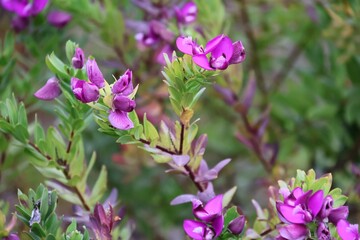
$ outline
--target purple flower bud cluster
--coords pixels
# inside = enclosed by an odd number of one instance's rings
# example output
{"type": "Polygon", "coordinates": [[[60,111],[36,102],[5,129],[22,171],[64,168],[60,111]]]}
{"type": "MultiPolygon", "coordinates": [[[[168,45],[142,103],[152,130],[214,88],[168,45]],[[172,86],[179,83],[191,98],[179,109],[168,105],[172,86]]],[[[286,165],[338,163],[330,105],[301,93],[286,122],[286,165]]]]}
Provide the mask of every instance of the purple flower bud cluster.
{"type": "MultiPolygon", "coordinates": [[[[280,235],[276,238],[280,240],[285,239],[293,240],[296,239],[306,239],[310,233],[310,226],[316,224],[316,229],[317,239],[331,239],[331,236],[329,228],[329,223],[338,226],[338,231],[341,237],[340,232],[347,232],[343,229],[348,226],[343,221],[347,218],[349,210],[347,206],[333,207],[333,199],[331,195],[324,196],[323,190],[319,190],[315,192],[311,190],[304,192],[299,186],[290,192],[288,189],[279,189],[284,199],[283,201],[277,201],[276,206],[279,218],[285,224],[278,229],[280,235]]],[[[347,240],[351,238],[343,238],[347,240]]]]}
{"type": "Polygon", "coordinates": [[[206,70],[224,70],[231,64],[237,64],[243,62],[245,59],[245,49],[240,41],[233,42],[230,38],[222,34],[212,39],[206,44],[205,48],[199,45],[190,37],[184,37],[182,36],[177,38],[176,43],[177,46],[180,51],[186,54],[191,55],[193,60],[197,65],[206,70]]]}
{"type": "Polygon", "coordinates": [[[112,108],[109,115],[109,121],[114,127],[122,130],[126,130],[130,129],[134,127],[134,125],[128,115],[129,112],[133,111],[136,105],[135,101],[130,98],[130,96],[134,90],[132,82],[132,71],[128,69],[113,85],[112,90],[113,97],[112,102],[112,108]]]}

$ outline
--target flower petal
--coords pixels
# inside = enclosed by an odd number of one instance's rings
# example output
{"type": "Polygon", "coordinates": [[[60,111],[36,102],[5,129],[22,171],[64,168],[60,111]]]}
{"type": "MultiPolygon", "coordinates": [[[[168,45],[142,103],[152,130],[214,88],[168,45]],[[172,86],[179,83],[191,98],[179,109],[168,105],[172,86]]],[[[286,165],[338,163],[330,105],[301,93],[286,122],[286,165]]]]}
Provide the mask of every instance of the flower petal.
{"type": "Polygon", "coordinates": [[[237,41],[233,43],[233,53],[229,61],[230,64],[237,64],[243,62],[245,60],[246,56],[245,48],[243,46],[241,41],[237,41]]]}
{"type": "Polygon", "coordinates": [[[226,35],[222,34],[220,35],[219,35],[207,42],[207,43],[205,47],[205,51],[204,51],[206,54],[210,52],[220,44],[222,40],[225,36],[226,35]]]}
{"type": "Polygon", "coordinates": [[[206,55],[204,54],[200,54],[198,55],[194,55],[193,58],[194,63],[196,64],[202,68],[206,70],[215,70],[215,69],[211,67],[208,59],[206,55]]]}
{"type": "Polygon", "coordinates": [[[212,199],[206,204],[204,208],[207,212],[217,214],[222,214],[222,207],[223,195],[221,194],[219,195],[218,195],[212,199]]]}
{"type": "Polygon", "coordinates": [[[96,59],[89,58],[86,65],[87,73],[89,80],[93,83],[99,88],[103,88],[105,85],[105,81],[103,75],[98,66],[95,60],[96,59]]]}
{"type": "Polygon", "coordinates": [[[230,38],[226,36],[224,36],[221,40],[219,44],[210,51],[211,52],[211,56],[215,58],[216,59],[220,57],[224,57],[227,63],[231,58],[232,56],[234,51],[233,48],[233,44],[230,38]]]}
{"type": "Polygon", "coordinates": [[[221,233],[224,226],[224,217],[222,214],[220,215],[213,220],[212,225],[214,229],[215,233],[215,237],[219,236],[221,233]]]}
{"type": "Polygon", "coordinates": [[[208,227],[204,223],[193,220],[184,220],[183,225],[184,230],[188,236],[196,240],[203,240],[204,234],[205,236],[206,227],[208,227]]]}
{"type": "Polygon", "coordinates": [[[133,122],[130,120],[127,113],[121,111],[115,110],[116,111],[111,111],[109,115],[109,120],[110,124],[116,128],[123,130],[127,130],[133,128],[134,126],[133,122]]]}
{"type": "Polygon", "coordinates": [[[176,41],[177,48],[182,52],[189,55],[193,55],[193,48],[196,44],[189,35],[189,37],[187,37],[181,36],[177,38],[176,41]]]}
{"type": "Polygon", "coordinates": [[[308,234],[308,231],[306,225],[298,224],[293,224],[282,227],[279,230],[280,235],[286,239],[295,240],[302,240],[306,238],[308,234]]]}
{"type": "Polygon", "coordinates": [[[34,96],[39,99],[49,101],[54,99],[60,95],[61,93],[61,91],[60,86],[58,81],[54,76],[47,81],[45,85],[35,92],[34,96]]]}
{"type": "Polygon", "coordinates": [[[280,219],[285,222],[291,223],[302,224],[306,223],[304,214],[296,211],[295,207],[291,206],[278,202],[276,205],[280,219]]]}
{"type": "Polygon", "coordinates": [[[128,69],[127,69],[123,75],[114,83],[112,89],[112,93],[116,94],[120,94],[128,96],[129,95],[133,92],[132,75],[132,71],[128,69]]]}
{"type": "Polygon", "coordinates": [[[135,101],[128,98],[128,97],[120,95],[116,95],[113,100],[113,105],[116,110],[119,110],[125,112],[129,112],[133,111],[136,105],[135,101]]]}
{"type": "Polygon", "coordinates": [[[310,197],[308,201],[308,207],[311,212],[313,216],[314,217],[318,216],[317,215],[320,211],[323,204],[324,199],[324,195],[323,190],[319,190],[316,192],[311,196],[310,197]]]}

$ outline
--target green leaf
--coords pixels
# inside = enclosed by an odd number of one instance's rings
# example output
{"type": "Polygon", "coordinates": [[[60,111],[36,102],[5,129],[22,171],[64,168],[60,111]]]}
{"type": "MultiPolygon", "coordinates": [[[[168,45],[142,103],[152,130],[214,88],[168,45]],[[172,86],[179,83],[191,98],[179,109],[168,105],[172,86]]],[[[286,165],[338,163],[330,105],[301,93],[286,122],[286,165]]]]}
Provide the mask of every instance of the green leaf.
{"type": "Polygon", "coordinates": [[[160,163],[166,163],[172,160],[171,156],[166,155],[152,154],[151,155],[155,162],[162,164],[160,163]]]}
{"type": "Polygon", "coordinates": [[[102,166],[101,171],[95,184],[92,190],[91,197],[89,198],[89,202],[91,206],[93,206],[101,199],[107,188],[107,171],[105,166],[102,166]]]}
{"type": "Polygon", "coordinates": [[[188,107],[190,108],[194,108],[193,107],[195,104],[199,99],[202,94],[206,89],[205,87],[204,87],[200,89],[195,95],[192,99],[192,100],[188,107]]]}
{"type": "Polygon", "coordinates": [[[151,122],[147,120],[146,114],[145,112],[143,119],[144,133],[147,140],[154,141],[159,139],[159,135],[158,132],[154,126],[151,122]]]}
{"type": "Polygon", "coordinates": [[[51,55],[47,55],[45,60],[46,64],[51,71],[56,75],[59,75],[61,79],[62,78],[69,78],[68,74],[66,71],[66,65],[53,53],[49,54],[51,55]]]}
{"type": "Polygon", "coordinates": [[[230,222],[239,216],[240,216],[240,215],[237,210],[237,208],[238,207],[234,206],[230,208],[226,211],[226,212],[224,216],[224,228],[222,229],[227,229],[228,226],[230,222]]]}
{"type": "Polygon", "coordinates": [[[359,79],[360,73],[360,66],[359,62],[355,56],[353,56],[346,64],[346,69],[348,73],[348,77],[350,78],[353,83],[354,84],[359,85],[360,83],[360,77],[359,79]]]}
{"type": "Polygon", "coordinates": [[[72,59],[75,53],[76,45],[78,45],[70,40],[68,40],[65,47],[67,59],[68,59],[70,63],[72,63],[72,59]]]}
{"type": "Polygon", "coordinates": [[[77,230],[77,224],[75,219],[72,219],[71,223],[67,228],[66,230],[66,234],[70,234],[72,232],[77,230]]]}
{"type": "Polygon", "coordinates": [[[49,197],[48,199],[49,195],[48,190],[47,188],[43,188],[42,194],[41,197],[40,208],[40,212],[42,217],[43,218],[41,219],[46,221],[45,216],[47,216],[48,211],[49,207],[49,197]]]}
{"type": "Polygon", "coordinates": [[[223,195],[223,199],[222,204],[223,208],[228,206],[228,205],[231,201],[237,189],[237,188],[238,187],[234,186],[223,195]]]}

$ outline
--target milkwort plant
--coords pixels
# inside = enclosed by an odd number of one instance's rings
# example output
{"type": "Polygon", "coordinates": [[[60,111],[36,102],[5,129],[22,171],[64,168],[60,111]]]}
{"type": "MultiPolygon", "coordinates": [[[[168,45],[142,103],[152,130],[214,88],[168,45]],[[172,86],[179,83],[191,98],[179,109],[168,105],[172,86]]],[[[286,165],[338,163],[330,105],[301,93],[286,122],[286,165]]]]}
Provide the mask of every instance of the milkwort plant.
{"type": "MultiPolygon", "coordinates": [[[[30,125],[25,105],[18,102],[15,95],[1,102],[0,130],[29,152],[29,161],[46,179],[45,183],[54,191],[40,185],[35,191],[30,189],[28,195],[18,192],[19,203],[16,207],[16,213],[6,224],[6,206],[1,212],[1,236],[8,240],[26,237],[33,239],[104,239],[131,238],[132,226],[123,222],[123,212],[113,212],[117,202],[117,194],[114,190],[105,201],[101,201],[106,192],[107,170],[103,166],[94,184],[89,178],[95,163],[96,153],[92,154],[90,161],[86,161],[84,131],[93,117],[101,132],[113,136],[120,144],[133,144],[151,155],[155,163],[168,165],[166,172],[186,176],[198,191],[179,195],[171,201],[171,205],[191,203],[193,219],[184,219],[182,224],[185,234],[192,239],[360,239],[358,225],[350,223],[348,206],[344,206],[347,199],[338,187],[331,190],[332,174],[327,174],[317,179],[313,169],[306,172],[298,170],[296,177],[287,182],[279,181],[279,187],[270,186],[269,191],[270,196],[268,209],[264,209],[253,199],[257,217],[252,225],[240,208],[231,204],[237,186],[225,191],[216,191],[212,182],[232,163],[228,158],[210,167],[204,156],[208,140],[207,134],[198,135],[200,119],[192,120],[197,114],[197,104],[207,88],[232,66],[246,61],[244,44],[240,41],[233,41],[224,34],[216,33],[213,38],[197,38],[186,33],[184,25],[192,24],[197,17],[198,6],[193,2],[187,2],[173,8],[179,30],[176,40],[164,29],[163,20],[168,18],[157,5],[148,4],[141,1],[134,1],[148,11],[152,10],[156,13],[153,17],[161,22],[150,22],[148,33],[135,36],[139,44],[157,47],[160,41],[174,41],[179,51],[185,54],[171,53],[164,56],[164,68],[162,73],[173,112],[170,117],[176,116],[176,120],[161,121],[158,127],[149,120],[146,113],[140,118],[136,111],[136,98],[143,84],[135,84],[138,73],[130,67],[114,77],[114,81],[106,80],[95,58],[82,50],[79,45],[71,41],[66,42],[67,63],[53,53],[46,57],[46,64],[54,76],[33,94],[36,98],[53,102],[45,103],[55,106],[58,125],[49,127],[46,132],[37,119],[30,125]],[[55,212],[58,196],[75,205],[73,215],[61,218],[55,212]],[[15,233],[16,217],[25,224],[24,231],[15,233]],[[60,225],[62,220],[71,224],[64,231],[60,225]]],[[[239,104],[233,92],[219,86],[214,85],[227,102],[231,103],[240,114],[250,134],[246,137],[238,134],[238,139],[257,155],[269,174],[273,174],[273,164],[277,155],[277,147],[263,142],[263,137],[268,121],[269,110],[265,111],[256,124],[252,125],[246,120],[255,89],[255,83],[250,79],[239,104]]]]}

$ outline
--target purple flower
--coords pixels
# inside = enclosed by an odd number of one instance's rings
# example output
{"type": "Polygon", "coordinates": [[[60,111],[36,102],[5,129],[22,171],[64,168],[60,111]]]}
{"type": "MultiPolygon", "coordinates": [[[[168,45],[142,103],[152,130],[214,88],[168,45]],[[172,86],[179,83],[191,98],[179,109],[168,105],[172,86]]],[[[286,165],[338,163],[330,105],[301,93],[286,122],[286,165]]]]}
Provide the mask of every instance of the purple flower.
{"type": "Polygon", "coordinates": [[[322,220],[327,218],[329,221],[330,222],[336,225],[338,221],[342,219],[346,219],[348,215],[348,211],[349,211],[347,206],[341,206],[337,208],[333,208],[333,199],[330,194],[329,196],[326,196],[324,200],[323,205],[320,212],[318,216],[319,219],[322,220]]]}
{"type": "Polygon", "coordinates": [[[241,215],[240,216],[236,218],[229,223],[228,228],[231,233],[235,235],[239,235],[243,230],[245,225],[245,216],[241,215]]]}
{"type": "Polygon", "coordinates": [[[310,222],[314,220],[317,215],[320,211],[323,204],[323,199],[324,199],[322,190],[320,190],[311,195],[312,191],[308,191],[304,193],[300,187],[294,189],[292,193],[287,197],[285,198],[283,203],[278,201],[276,205],[280,219],[285,222],[289,223],[300,224],[305,224],[310,222]]]}
{"type": "Polygon", "coordinates": [[[37,98],[41,100],[49,101],[54,99],[60,95],[61,93],[61,91],[58,79],[55,77],[51,77],[53,78],[48,79],[45,85],[35,92],[34,95],[37,98]]]}
{"type": "Polygon", "coordinates": [[[193,56],[193,61],[199,66],[204,69],[209,70],[224,70],[231,64],[235,64],[240,63],[245,60],[245,50],[241,42],[239,41],[232,43],[230,38],[222,34],[214,38],[208,42],[204,48],[200,46],[190,37],[177,37],[176,44],[179,50],[186,54],[193,56]]]}
{"type": "Polygon", "coordinates": [[[87,103],[97,101],[99,97],[99,90],[97,86],[95,84],[88,82],[73,77],[72,79],[71,77],[71,87],[74,94],[77,99],[84,103],[87,103]]]}
{"type": "Polygon", "coordinates": [[[28,0],[1,0],[1,4],[7,11],[16,13],[19,16],[23,17],[27,17],[34,16],[38,14],[46,7],[48,0],[34,0],[29,2],[28,0]]]}
{"type": "Polygon", "coordinates": [[[105,81],[101,71],[100,70],[95,60],[96,59],[89,58],[86,65],[87,74],[90,81],[94,84],[99,88],[103,88],[105,85],[105,81]]]}
{"type": "Polygon", "coordinates": [[[96,239],[103,239],[110,240],[112,239],[111,232],[115,221],[119,221],[121,219],[120,218],[116,216],[114,218],[113,214],[113,210],[111,204],[107,204],[107,208],[104,208],[104,206],[98,203],[97,203],[94,209],[94,214],[90,215],[90,221],[92,226],[92,230],[93,230],[96,236],[96,239]]]}
{"type": "Polygon", "coordinates": [[[132,75],[132,71],[128,69],[114,84],[112,88],[112,92],[114,96],[112,103],[112,109],[109,115],[109,120],[110,124],[116,128],[123,130],[127,130],[133,128],[134,124],[128,116],[129,112],[133,111],[136,105],[135,101],[127,97],[133,92],[132,75]]]}
{"type": "Polygon", "coordinates": [[[132,71],[128,69],[127,69],[123,75],[115,82],[112,88],[112,93],[115,94],[119,94],[127,96],[131,94],[133,92],[132,75],[132,71]]]}
{"type": "Polygon", "coordinates": [[[77,69],[81,69],[84,65],[85,58],[83,50],[81,48],[77,47],[75,50],[75,51],[74,55],[72,59],[72,63],[73,67],[77,69]]]}
{"type": "Polygon", "coordinates": [[[69,13],[61,11],[52,11],[48,14],[47,19],[47,21],[52,25],[58,28],[61,28],[67,25],[68,22],[71,21],[72,17],[69,13]]]}
{"type": "Polygon", "coordinates": [[[183,226],[186,234],[194,239],[213,239],[221,234],[224,223],[224,217],[222,213],[222,205],[223,195],[218,195],[211,199],[204,207],[202,202],[197,199],[193,199],[193,213],[196,218],[201,221],[191,220],[185,220],[183,226]]]}
{"type": "Polygon", "coordinates": [[[197,7],[195,3],[191,1],[184,4],[180,9],[179,7],[175,7],[175,10],[177,21],[182,24],[188,24],[193,22],[196,21],[197,13],[197,7]]]}
{"type": "Polygon", "coordinates": [[[305,192],[299,187],[290,192],[286,189],[280,189],[280,193],[285,197],[283,202],[277,200],[276,206],[280,220],[287,224],[287,225],[279,229],[280,236],[285,239],[291,239],[289,240],[300,239],[304,239],[308,236],[307,224],[316,220],[316,218],[321,210],[323,205],[324,200],[323,191],[319,190],[312,194],[312,190],[305,192]]]}
{"type": "Polygon", "coordinates": [[[343,220],[339,220],[336,227],[337,229],[337,231],[342,240],[358,240],[360,239],[359,228],[358,224],[351,224],[345,220],[341,219],[343,220]]]}

